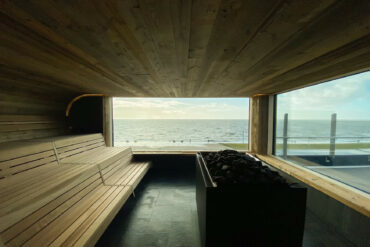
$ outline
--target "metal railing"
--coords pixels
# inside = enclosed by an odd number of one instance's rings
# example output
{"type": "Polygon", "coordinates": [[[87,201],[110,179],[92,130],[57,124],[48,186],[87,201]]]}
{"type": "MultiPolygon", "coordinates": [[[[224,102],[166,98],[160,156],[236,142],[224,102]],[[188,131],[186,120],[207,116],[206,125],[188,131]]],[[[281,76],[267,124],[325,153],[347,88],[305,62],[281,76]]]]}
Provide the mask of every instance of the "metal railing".
{"type": "Polygon", "coordinates": [[[285,158],[287,157],[288,145],[288,140],[291,139],[306,139],[310,140],[315,139],[324,139],[329,140],[329,156],[333,157],[334,155],[335,157],[335,148],[336,140],[341,139],[356,139],[358,144],[359,143],[361,139],[369,139],[370,141],[370,137],[358,137],[340,136],[336,136],[337,114],[335,113],[332,114],[331,117],[330,136],[314,137],[300,137],[288,136],[288,115],[286,112],[284,115],[283,136],[281,137],[276,137],[276,139],[283,139],[283,146],[282,150],[283,152],[282,156],[285,158]]]}

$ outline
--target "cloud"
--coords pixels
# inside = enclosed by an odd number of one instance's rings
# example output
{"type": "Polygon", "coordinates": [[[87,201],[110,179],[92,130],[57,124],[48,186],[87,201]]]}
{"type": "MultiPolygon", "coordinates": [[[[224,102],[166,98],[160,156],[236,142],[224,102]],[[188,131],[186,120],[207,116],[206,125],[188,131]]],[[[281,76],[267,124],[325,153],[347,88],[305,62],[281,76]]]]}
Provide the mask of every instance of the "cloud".
{"type": "Polygon", "coordinates": [[[247,119],[249,110],[248,99],[233,100],[220,98],[216,99],[206,99],[192,98],[176,99],[154,98],[114,98],[113,104],[114,106],[114,118],[129,119],[247,119]]]}
{"type": "Polygon", "coordinates": [[[131,98],[133,99],[125,98],[114,98],[114,103],[115,107],[126,107],[147,108],[170,108],[176,106],[182,105],[183,103],[179,101],[173,100],[150,99],[140,98],[131,98]]]}
{"type": "MultiPolygon", "coordinates": [[[[285,112],[289,114],[289,119],[330,119],[331,113],[338,113],[338,119],[370,119],[369,108],[370,110],[370,72],[366,72],[313,86],[278,95],[277,118],[282,119],[285,112]]],[[[129,119],[248,119],[249,107],[247,98],[236,98],[232,99],[228,98],[114,98],[114,118],[129,119]]]]}
{"type": "Polygon", "coordinates": [[[350,76],[314,86],[286,93],[278,96],[278,118],[282,118],[283,113],[288,113],[292,119],[327,119],[333,113],[338,113],[338,117],[344,119],[361,119],[368,118],[368,112],[370,105],[370,91],[369,87],[370,83],[370,71],[356,75],[350,76]]]}

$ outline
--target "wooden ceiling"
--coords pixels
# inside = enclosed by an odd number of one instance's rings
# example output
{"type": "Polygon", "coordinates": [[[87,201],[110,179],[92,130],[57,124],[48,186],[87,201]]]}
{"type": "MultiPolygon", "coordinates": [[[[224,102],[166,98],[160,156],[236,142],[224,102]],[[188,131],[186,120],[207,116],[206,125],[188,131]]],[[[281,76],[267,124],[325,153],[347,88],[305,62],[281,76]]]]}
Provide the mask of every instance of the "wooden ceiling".
{"type": "Polygon", "coordinates": [[[10,1],[2,0],[0,4],[0,83],[16,85],[57,94],[101,93],[112,96],[145,97],[240,97],[281,92],[352,73],[370,69],[370,0],[285,0],[162,0],[58,0],[10,1]]]}

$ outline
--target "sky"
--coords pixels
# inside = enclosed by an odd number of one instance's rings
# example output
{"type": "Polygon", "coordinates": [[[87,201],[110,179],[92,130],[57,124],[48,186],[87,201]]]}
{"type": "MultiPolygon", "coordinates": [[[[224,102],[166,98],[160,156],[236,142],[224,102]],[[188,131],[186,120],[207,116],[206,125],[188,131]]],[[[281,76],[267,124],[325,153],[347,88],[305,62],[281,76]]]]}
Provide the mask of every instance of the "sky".
{"type": "Polygon", "coordinates": [[[370,71],[334,80],[317,85],[301,89],[278,95],[277,102],[277,119],[283,119],[284,113],[289,113],[289,119],[312,119],[325,120],[330,119],[331,113],[337,113],[337,119],[346,120],[370,120],[370,71]]]}
{"type": "MultiPolygon", "coordinates": [[[[365,72],[328,82],[278,95],[277,102],[277,118],[282,119],[285,113],[289,113],[289,119],[320,119],[325,120],[330,119],[331,113],[337,113],[337,118],[344,120],[370,120],[370,72],[365,72]]],[[[249,111],[249,98],[113,98],[114,119],[248,119],[249,111]]]]}
{"type": "Polygon", "coordinates": [[[249,111],[249,98],[113,98],[113,114],[114,119],[248,119],[249,111]]]}

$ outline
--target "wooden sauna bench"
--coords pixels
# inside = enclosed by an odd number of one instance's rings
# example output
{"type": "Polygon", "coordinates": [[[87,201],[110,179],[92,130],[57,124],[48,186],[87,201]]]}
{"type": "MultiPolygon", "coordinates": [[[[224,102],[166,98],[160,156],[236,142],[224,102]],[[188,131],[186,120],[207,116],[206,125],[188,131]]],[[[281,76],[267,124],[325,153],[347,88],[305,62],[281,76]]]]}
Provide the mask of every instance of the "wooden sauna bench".
{"type": "Polygon", "coordinates": [[[52,138],[2,144],[0,146],[0,246],[50,246],[93,246],[131,194],[149,168],[150,164],[146,162],[133,162],[131,148],[106,147],[101,133],[91,135],[52,138]]]}

